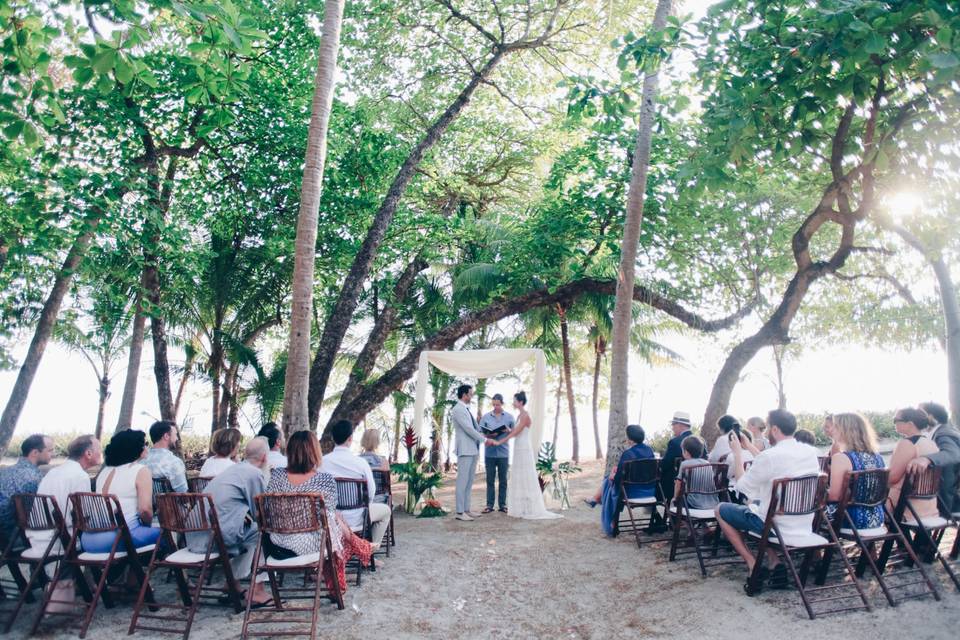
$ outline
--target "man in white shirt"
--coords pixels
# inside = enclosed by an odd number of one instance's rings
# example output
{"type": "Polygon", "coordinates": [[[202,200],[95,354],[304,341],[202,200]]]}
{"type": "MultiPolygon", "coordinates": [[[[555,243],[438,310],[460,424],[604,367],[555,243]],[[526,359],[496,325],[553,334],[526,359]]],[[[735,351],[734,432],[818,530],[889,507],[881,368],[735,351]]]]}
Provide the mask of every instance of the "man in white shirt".
{"type": "Polygon", "coordinates": [[[267,458],[269,464],[271,469],[287,468],[287,457],[281,452],[284,444],[283,434],[275,422],[268,422],[262,426],[257,436],[266,438],[270,449],[267,458]]]}
{"type": "MultiPolygon", "coordinates": [[[[750,504],[721,503],[716,509],[717,520],[724,534],[752,572],[756,559],[748,548],[742,535],[746,532],[761,534],[770,504],[773,482],[778,479],[815,475],[820,472],[816,448],[795,441],[794,437],[797,427],[795,415],[783,410],[774,410],[768,415],[769,437],[773,446],[761,452],[753,451],[755,458],[749,470],[743,471],[743,448],[754,449],[753,445],[738,439],[730,439],[729,444],[734,463],[731,468],[738,492],[747,496],[750,504]]],[[[776,523],[787,542],[793,536],[809,537],[812,533],[813,514],[802,516],[780,516],[776,523]]],[[[787,582],[786,570],[773,550],[767,549],[771,568],[762,567],[760,586],[770,577],[772,586],[785,586],[787,582]]]]}
{"type": "MultiPolygon", "coordinates": [[[[366,480],[370,500],[369,512],[372,528],[372,544],[379,545],[389,524],[390,508],[385,504],[372,501],[376,491],[376,486],[371,467],[366,461],[350,450],[354,425],[345,419],[332,424],[330,432],[336,446],[332,452],[323,456],[320,470],[339,478],[366,480]]],[[[363,524],[363,509],[343,510],[343,516],[352,529],[359,530],[363,524]]]]}
{"type": "MultiPolygon", "coordinates": [[[[39,495],[49,495],[53,497],[61,511],[69,532],[72,527],[72,514],[69,505],[69,495],[78,492],[89,492],[91,488],[91,479],[87,470],[102,464],[102,454],[100,442],[93,436],[87,435],[75,438],[67,447],[68,458],[65,462],[51,469],[40,482],[36,492],[39,495]]],[[[27,537],[38,558],[45,551],[55,532],[48,531],[27,531],[27,537]]],[[[73,579],[60,580],[56,588],[55,599],[73,599],[73,579]]],[[[53,577],[56,564],[49,564],[46,569],[49,577],[53,577]]],[[[63,552],[59,543],[53,547],[53,552],[63,552]]]]}

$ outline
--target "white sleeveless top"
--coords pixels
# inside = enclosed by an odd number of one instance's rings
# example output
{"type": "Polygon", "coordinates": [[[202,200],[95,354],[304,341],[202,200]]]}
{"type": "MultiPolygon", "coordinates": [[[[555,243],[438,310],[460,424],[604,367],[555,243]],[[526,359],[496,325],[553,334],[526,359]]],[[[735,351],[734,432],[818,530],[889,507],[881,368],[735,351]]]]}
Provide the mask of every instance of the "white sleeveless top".
{"type": "Polygon", "coordinates": [[[128,525],[139,523],[139,515],[136,482],[136,477],[140,470],[146,467],[137,461],[116,467],[105,466],[98,475],[96,483],[96,489],[98,493],[103,493],[103,488],[109,478],[111,471],[115,471],[107,493],[114,495],[118,498],[125,519],[128,525]]]}

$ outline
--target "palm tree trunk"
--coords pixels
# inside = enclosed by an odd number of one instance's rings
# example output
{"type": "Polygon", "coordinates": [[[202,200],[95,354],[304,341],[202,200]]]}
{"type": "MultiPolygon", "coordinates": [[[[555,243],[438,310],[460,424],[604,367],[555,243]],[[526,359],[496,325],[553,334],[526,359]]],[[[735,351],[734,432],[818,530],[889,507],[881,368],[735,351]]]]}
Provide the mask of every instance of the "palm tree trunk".
{"type": "Polygon", "coordinates": [[[391,462],[398,462],[399,449],[401,435],[402,419],[403,412],[399,405],[395,405],[395,414],[393,432],[393,444],[391,462]]]}
{"type": "Polygon", "coordinates": [[[603,455],[600,441],[598,408],[599,402],[599,382],[603,357],[605,349],[605,340],[602,336],[598,336],[594,342],[595,354],[594,373],[593,380],[592,413],[595,441],[596,459],[602,459],[603,455]]]}
{"type": "Polygon", "coordinates": [[[97,206],[84,220],[82,229],[70,249],[55,277],[53,285],[39,316],[34,334],[3,413],[0,419],[0,451],[5,451],[14,432],[44,352],[51,336],[64,298],[68,290],[74,274],[80,265],[105,212],[97,206]]]}
{"type": "Polygon", "coordinates": [[[572,372],[569,339],[568,326],[566,312],[562,306],[558,305],[558,311],[560,318],[564,374],[566,384],[568,406],[571,422],[572,444],[572,460],[579,463],[579,441],[575,399],[572,382],[572,372]]]}
{"type": "MultiPolygon", "coordinates": [[[[658,68],[646,73],[643,84],[640,123],[635,147],[623,233],[611,342],[612,354],[610,384],[610,399],[606,472],[618,463],[620,455],[625,447],[625,428],[628,422],[628,364],[629,360],[635,268],[648,174],[652,135],[658,90],[658,68]]],[[[662,30],[665,26],[673,4],[671,0],[658,0],[650,30],[656,32],[662,30]]]]}
{"type": "Polygon", "coordinates": [[[778,398],[778,409],[783,410],[787,408],[787,401],[785,391],[783,372],[784,345],[774,345],[772,348],[774,356],[776,372],[776,379],[778,398]]]}
{"type": "Polygon", "coordinates": [[[98,412],[94,436],[99,440],[102,435],[106,403],[109,396],[109,387],[110,381],[105,372],[99,381],[98,412]]]}
{"type": "Polygon", "coordinates": [[[317,228],[326,153],[327,135],[332,105],[344,4],[344,0],[326,0],[321,41],[313,94],[295,243],[295,257],[292,290],[292,304],[282,419],[283,430],[288,434],[310,428],[308,401],[310,362],[310,345],[317,228]]]}
{"type": "Polygon", "coordinates": [[[2,273],[4,267],[7,261],[8,256],[10,247],[5,238],[0,237],[0,273],[2,273]]]}
{"type": "Polygon", "coordinates": [[[556,449],[559,430],[561,403],[564,383],[563,368],[561,367],[558,373],[559,377],[556,395],[555,420],[552,443],[556,449]]]}
{"type": "Polygon", "coordinates": [[[183,373],[179,382],[177,392],[175,397],[173,410],[174,414],[175,421],[179,415],[181,405],[186,386],[192,376],[196,358],[196,352],[190,351],[185,360],[183,373]]]}
{"type": "Polygon", "coordinates": [[[143,311],[141,294],[138,292],[135,307],[126,373],[118,421],[115,429],[115,433],[131,428],[145,335],[146,316],[143,311]]]}

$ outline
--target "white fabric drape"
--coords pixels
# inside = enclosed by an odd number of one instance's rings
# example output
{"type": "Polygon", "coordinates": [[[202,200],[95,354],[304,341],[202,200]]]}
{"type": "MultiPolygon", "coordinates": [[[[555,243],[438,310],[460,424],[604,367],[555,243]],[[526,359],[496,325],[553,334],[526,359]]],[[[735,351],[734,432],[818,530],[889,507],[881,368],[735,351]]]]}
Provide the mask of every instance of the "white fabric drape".
{"type": "Polygon", "coordinates": [[[416,384],[415,413],[413,427],[417,436],[421,434],[427,391],[429,387],[428,377],[430,364],[451,375],[489,378],[513,369],[527,361],[531,358],[535,358],[534,376],[532,391],[528,393],[528,401],[527,408],[531,418],[530,438],[535,455],[539,450],[543,426],[546,391],[546,361],[543,351],[539,349],[502,349],[497,350],[447,351],[423,351],[420,356],[416,384]]]}

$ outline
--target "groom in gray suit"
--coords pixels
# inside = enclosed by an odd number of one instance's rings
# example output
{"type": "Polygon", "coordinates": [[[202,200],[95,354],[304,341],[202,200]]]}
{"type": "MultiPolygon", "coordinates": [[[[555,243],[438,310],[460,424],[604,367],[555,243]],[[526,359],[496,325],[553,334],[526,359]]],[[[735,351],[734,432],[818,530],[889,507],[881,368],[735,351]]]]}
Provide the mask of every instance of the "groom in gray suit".
{"type": "Polygon", "coordinates": [[[456,519],[464,521],[472,521],[477,514],[470,512],[470,499],[480,445],[488,441],[479,431],[477,423],[470,406],[473,395],[473,387],[463,383],[457,390],[458,401],[451,411],[451,418],[456,434],[457,475],[456,482],[456,519]]]}

